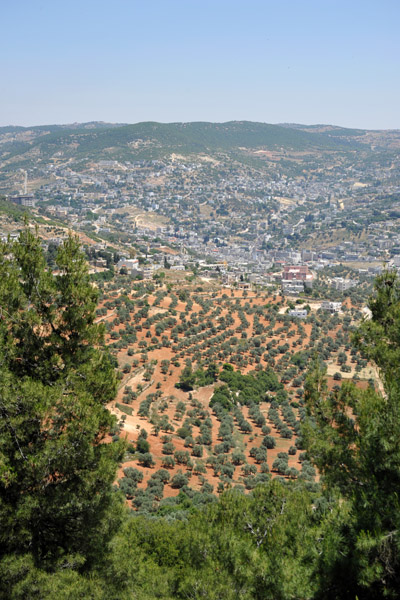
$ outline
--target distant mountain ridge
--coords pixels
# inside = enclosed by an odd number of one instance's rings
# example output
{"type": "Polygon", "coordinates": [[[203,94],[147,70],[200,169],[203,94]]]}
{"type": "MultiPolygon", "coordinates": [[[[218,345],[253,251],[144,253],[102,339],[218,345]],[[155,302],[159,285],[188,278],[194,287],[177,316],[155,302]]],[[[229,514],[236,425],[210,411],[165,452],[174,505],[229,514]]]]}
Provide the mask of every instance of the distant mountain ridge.
{"type": "Polygon", "coordinates": [[[110,123],[99,121],[94,121],[90,122],[81,123],[59,124],[40,125],[28,126],[9,125],[0,127],[0,135],[7,132],[40,131],[47,132],[51,131],[64,130],[87,129],[104,128],[113,128],[127,125],[124,123],[110,123]]]}
{"type": "Polygon", "coordinates": [[[65,158],[96,159],[101,156],[112,159],[127,160],[131,158],[158,158],[174,152],[180,154],[227,152],[255,149],[301,151],[351,151],[366,147],[368,131],[321,125],[312,126],[291,124],[276,125],[247,121],[232,121],[224,123],[198,122],[174,123],[143,122],[125,125],[94,122],[80,124],[27,127],[0,127],[0,153],[3,160],[18,155],[22,160],[29,157],[33,150],[42,159],[51,158],[56,152],[65,158]]]}

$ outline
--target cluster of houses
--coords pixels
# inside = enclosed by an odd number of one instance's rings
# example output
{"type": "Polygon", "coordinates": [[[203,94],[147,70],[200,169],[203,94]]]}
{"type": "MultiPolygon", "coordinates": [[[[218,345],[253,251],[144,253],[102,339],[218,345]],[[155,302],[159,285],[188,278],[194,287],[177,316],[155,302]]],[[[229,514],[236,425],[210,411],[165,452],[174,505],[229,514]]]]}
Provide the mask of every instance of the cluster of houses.
{"type": "Polygon", "coordinates": [[[314,278],[307,265],[297,266],[285,265],[281,277],[282,292],[286,295],[297,295],[302,292],[312,289],[313,281],[314,278]]]}
{"type": "MultiPolygon", "coordinates": [[[[290,264],[319,263],[363,261],[367,263],[395,256],[400,244],[400,237],[395,219],[377,220],[373,217],[374,199],[377,195],[399,194],[394,168],[378,165],[354,164],[346,173],[341,166],[318,169],[313,178],[305,178],[302,172],[291,177],[283,175],[273,178],[239,165],[211,165],[206,161],[166,159],[160,160],[143,160],[119,162],[114,160],[92,161],[86,171],[74,170],[72,164],[52,163],[38,167],[36,175],[48,180],[35,195],[35,199],[47,202],[47,213],[68,220],[73,227],[91,227],[98,233],[110,233],[117,226],[119,231],[142,236],[159,237],[166,242],[182,244],[201,255],[210,256],[233,263],[244,259],[265,270],[266,263],[282,260],[290,264]],[[321,231],[342,227],[343,223],[358,230],[368,227],[368,237],[318,245],[311,250],[298,250],[291,238],[302,235],[310,229],[321,231]],[[123,210],[133,206],[146,213],[153,213],[166,218],[166,226],[138,228],[123,210]],[[85,219],[88,210],[96,211],[96,220],[85,219]],[[375,184],[360,184],[365,178],[375,184]],[[54,197],[58,198],[57,203],[51,202],[54,197]],[[201,209],[206,204],[207,212],[201,209]]],[[[392,201],[391,209],[398,210],[400,202],[392,201]]]]}
{"type": "MultiPolygon", "coordinates": [[[[84,171],[63,159],[33,168],[32,173],[47,182],[34,194],[20,194],[10,198],[19,205],[34,207],[37,203],[42,214],[58,218],[75,229],[108,241],[121,235],[127,240],[125,248],[144,245],[157,253],[147,252],[144,265],[135,258],[122,258],[115,267],[130,275],[151,279],[156,271],[166,266],[173,271],[184,271],[196,262],[203,277],[218,278],[225,284],[246,288],[254,284],[279,286],[285,295],[297,295],[312,289],[315,273],[325,267],[341,263],[350,266],[362,275],[376,276],[385,264],[400,269],[400,228],[395,217],[374,214],[374,202],[377,197],[399,194],[400,188],[396,179],[397,170],[384,165],[355,163],[346,171],[341,164],[325,169],[318,164],[313,178],[304,177],[303,171],[291,176],[277,174],[274,178],[245,166],[223,162],[168,157],[162,160],[146,160],[128,161],[104,160],[92,161],[84,171]],[[352,228],[357,234],[351,239],[336,239],[326,243],[329,233],[339,227],[352,228]],[[318,243],[301,245],[311,232],[320,234],[318,243]],[[162,247],[174,247],[175,254],[163,254],[162,247]],[[145,218],[134,220],[139,211],[145,218]]],[[[357,285],[357,279],[336,277],[329,280],[333,290],[344,292],[357,285]]],[[[400,212],[400,200],[393,199],[390,205],[391,213],[400,212]]],[[[104,258],[97,258],[93,263],[93,268],[106,268],[104,258]]],[[[125,247],[121,241],[121,254],[125,247]]]]}
{"type": "MultiPolygon", "coordinates": [[[[342,308],[342,302],[331,302],[333,301],[322,301],[321,304],[320,309],[325,312],[328,312],[332,314],[336,313],[340,313],[342,308]]],[[[308,310],[305,308],[296,308],[288,310],[288,315],[292,317],[297,317],[295,318],[303,319],[307,318],[308,314],[308,310]]]]}

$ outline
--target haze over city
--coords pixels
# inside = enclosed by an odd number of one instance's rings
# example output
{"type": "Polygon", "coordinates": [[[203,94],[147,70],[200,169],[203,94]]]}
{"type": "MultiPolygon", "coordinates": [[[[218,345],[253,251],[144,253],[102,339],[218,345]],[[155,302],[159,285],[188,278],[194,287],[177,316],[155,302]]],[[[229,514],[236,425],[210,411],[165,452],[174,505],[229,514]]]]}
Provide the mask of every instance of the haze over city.
{"type": "Polygon", "coordinates": [[[127,123],[146,121],[172,122],[245,120],[272,123],[324,123],[370,129],[400,128],[398,108],[400,99],[398,29],[400,6],[396,0],[373,1],[367,0],[342,1],[288,0],[284,2],[227,0],[192,2],[181,0],[156,0],[150,3],[121,0],[96,2],[92,0],[61,2],[21,0],[3,3],[0,47],[3,58],[1,73],[3,91],[0,101],[1,125],[31,125],[96,121],[127,123]]]}

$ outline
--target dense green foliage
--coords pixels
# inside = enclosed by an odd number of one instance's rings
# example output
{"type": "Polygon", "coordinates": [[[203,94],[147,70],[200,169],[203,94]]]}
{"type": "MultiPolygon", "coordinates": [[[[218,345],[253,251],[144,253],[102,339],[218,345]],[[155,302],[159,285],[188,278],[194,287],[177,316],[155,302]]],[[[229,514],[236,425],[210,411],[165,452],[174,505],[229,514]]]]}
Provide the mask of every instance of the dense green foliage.
{"type": "Polygon", "coordinates": [[[228,366],[230,365],[225,365],[222,372],[219,377],[221,381],[225,382],[233,393],[237,393],[236,397],[241,404],[259,403],[266,400],[267,391],[277,391],[283,389],[283,385],[279,381],[277,376],[272,369],[269,368],[246,375],[241,374],[239,371],[235,371],[228,366]]]}
{"type": "Polygon", "coordinates": [[[111,155],[129,158],[155,158],[175,152],[182,154],[236,150],[245,147],[252,148],[259,147],[296,149],[345,150],[359,147],[360,143],[348,141],[341,137],[333,137],[314,132],[302,131],[271,124],[243,121],[234,121],[225,123],[196,122],[188,123],[170,123],[144,122],[131,125],[100,127],[94,129],[76,128],[47,128],[46,132],[39,130],[40,134],[30,142],[10,142],[5,149],[13,155],[23,158],[25,153],[39,146],[42,156],[51,157],[62,145],[65,155],[105,158],[105,152],[112,150],[111,155]],[[143,147],[133,148],[132,141],[148,142],[143,147]]]}
{"type": "Polygon", "coordinates": [[[243,405],[257,404],[268,399],[267,392],[274,391],[283,390],[283,386],[280,382],[276,374],[269,368],[245,375],[241,374],[240,371],[235,371],[231,364],[225,364],[221,372],[218,376],[220,381],[226,384],[216,389],[210,401],[210,407],[214,407],[218,404],[225,409],[230,409],[238,402],[243,405]]]}
{"type": "Polygon", "coordinates": [[[311,418],[303,433],[308,450],[322,475],[326,490],[340,498],[340,510],[327,529],[324,550],[316,564],[316,574],[329,591],[320,597],[342,598],[346,597],[379,598],[383,596],[397,598],[400,587],[400,508],[398,495],[400,484],[400,347],[398,335],[400,328],[400,283],[396,272],[386,272],[377,279],[374,294],[369,305],[372,312],[372,320],[364,322],[354,338],[365,354],[375,361],[380,370],[384,386],[384,395],[371,388],[363,391],[348,383],[331,393],[327,392],[324,375],[319,368],[309,377],[306,386],[306,398],[311,418]]]}
{"type": "MultiPolygon", "coordinates": [[[[189,474],[181,469],[192,459],[189,450],[169,451],[167,435],[164,440],[166,466],[151,474],[146,490],[138,487],[144,476],[137,468],[126,468],[118,487],[139,511],[124,512],[119,493],[112,486],[123,450],[122,443],[101,443],[116,423],[104,406],[115,394],[115,373],[103,345],[101,327],[95,324],[97,294],[88,277],[85,261],[76,240],[70,236],[56,255],[57,276],[48,269],[38,238],[25,228],[18,242],[2,244],[0,256],[0,537],[0,598],[19,599],[85,598],[114,600],[187,599],[233,600],[352,599],[397,598],[400,585],[399,543],[400,427],[400,282],[393,272],[379,277],[370,306],[373,318],[361,326],[354,339],[381,370],[384,394],[372,388],[361,390],[349,382],[329,392],[320,361],[306,379],[305,393],[308,415],[301,432],[303,476],[293,481],[287,458],[297,452],[297,442],[278,454],[272,469],[284,476],[271,480],[265,460],[272,438],[258,404],[272,392],[268,417],[281,431],[301,429],[277,377],[269,368],[244,376],[227,364],[218,375],[214,365],[193,372],[189,366],[185,373],[186,383],[203,385],[218,378],[224,383],[214,394],[213,410],[220,421],[220,449],[207,458],[224,477],[218,484],[219,500],[206,480],[200,492],[189,488],[189,474]],[[244,484],[229,490],[233,467],[222,456],[230,449],[234,418],[242,432],[260,426],[266,438],[262,446],[251,448],[251,457],[264,468],[255,476],[255,464],[243,464],[245,457],[238,447],[232,454],[233,464],[244,466],[244,484]],[[163,486],[168,483],[180,492],[176,498],[162,498],[163,486]],[[320,484],[313,483],[313,461],[321,476],[320,484]],[[253,426],[244,418],[239,406],[245,404],[253,426]],[[179,470],[170,475],[168,460],[179,465],[179,470]]],[[[202,471],[201,458],[208,434],[194,444],[188,419],[177,433],[198,459],[193,468],[202,471]]],[[[153,468],[145,433],[141,432],[136,448],[140,464],[153,468]]],[[[294,360],[305,369],[302,355],[294,360]]],[[[186,405],[176,407],[184,415],[186,405]]]]}
{"type": "Polygon", "coordinates": [[[205,371],[202,367],[197,368],[194,372],[190,366],[186,366],[183,370],[178,383],[177,382],[176,387],[181,389],[184,391],[189,391],[193,390],[195,386],[202,386],[209,385],[215,382],[217,375],[217,370],[216,365],[212,363],[208,367],[205,371]]]}
{"type": "Polygon", "coordinates": [[[29,212],[27,209],[12,202],[0,196],[0,214],[6,215],[16,222],[22,222],[29,212]]]}
{"type": "MultiPolygon", "coordinates": [[[[242,598],[246,600],[311,597],[313,589],[311,574],[316,518],[312,511],[311,496],[300,488],[274,483],[257,489],[247,497],[237,489],[224,494],[219,502],[211,504],[202,510],[190,510],[190,502],[182,500],[181,520],[166,516],[150,520],[144,516],[128,519],[113,540],[107,561],[99,564],[90,577],[79,575],[70,570],[51,573],[36,570],[28,562],[24,570],[20,564],[19,579],[14,585],[12,598],[42,597],[51,598],[59,595],[63,598],[127,599],[180,598],[208,598],[213,600],[242,598]]],[[[11,582],[16,570],[15,566],[13,571],[5,575],[11,582]]]]}
{"type": "Polygon", "coordinates": [[[2,568],[12,571],[18,568],[20,554],[30,552],[26,562],[50,569],[65,565],[85,569],[93,562],[118,525],[121,511],[111,487],[123,448],[120,444],[105,444],[101,443],[115,422],[105,405],[115,394],[115,375],[106,351],[101,347],[103,330],[95,324],[96,291],[89,283],[86,264],[76,239],[71,236],[60,248],[56,260],[59,271],[57,276],[48,270],[39,239],[26,228],[17,242],[2,243],[0,250],[0,506],[2,568]]]}

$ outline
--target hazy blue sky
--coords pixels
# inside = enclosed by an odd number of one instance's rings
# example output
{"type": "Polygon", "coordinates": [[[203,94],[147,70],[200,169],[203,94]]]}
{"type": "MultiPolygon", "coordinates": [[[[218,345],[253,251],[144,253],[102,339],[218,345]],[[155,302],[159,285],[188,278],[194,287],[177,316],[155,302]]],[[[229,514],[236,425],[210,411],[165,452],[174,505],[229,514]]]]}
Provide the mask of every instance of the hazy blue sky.
{"type": "Polygon", "coordinates": [[[99,120],[115,122],[208,120],[212,121],[251,120],[270,122],[329,123],[368,128],[400,128],[400,0],[392,0],[188,0],[0,0],[0,42],[1,64],[0,124],[27,125],[99,120]]]}

